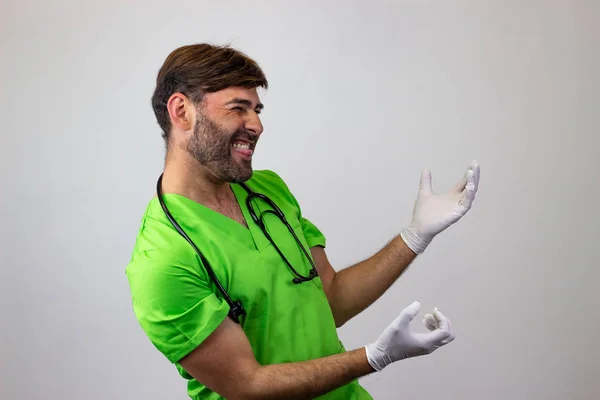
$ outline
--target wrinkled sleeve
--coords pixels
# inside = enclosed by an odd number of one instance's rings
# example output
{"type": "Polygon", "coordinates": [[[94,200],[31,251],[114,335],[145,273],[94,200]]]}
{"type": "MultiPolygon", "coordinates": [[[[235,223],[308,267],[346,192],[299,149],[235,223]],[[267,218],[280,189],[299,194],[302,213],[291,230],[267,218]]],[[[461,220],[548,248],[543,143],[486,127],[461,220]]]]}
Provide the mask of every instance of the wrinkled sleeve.
{"type": "Polygon", "coordinates": [[[206,281],[192,268],[177,263],[175,258],[171,259],[153,254],[159,251],[150,250],[132,260],[127,269],[127,275],[131,290],[134,313],[142,328],[153,344],[169,361],[175,363],[188,354],[204,341],[221,323],[228,316],[229,308],[227,303],[219,299],[209,287],[206,281]]]}
{"type": "Polygon", "coordinates": [[[318,227],[305,217],[301,216],[300,221],[303,233],[307,241],[308,246],[311,247],[319,246],[326,247],[326,239],[324,234],[320,231],[318,227]]]}

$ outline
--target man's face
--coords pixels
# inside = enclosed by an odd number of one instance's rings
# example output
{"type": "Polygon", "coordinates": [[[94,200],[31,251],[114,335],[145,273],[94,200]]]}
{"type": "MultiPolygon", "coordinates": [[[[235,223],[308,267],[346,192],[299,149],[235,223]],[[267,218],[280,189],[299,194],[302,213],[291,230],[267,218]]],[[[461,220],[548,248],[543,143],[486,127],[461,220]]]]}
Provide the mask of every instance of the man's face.
{"type": "Polygon", "coordinates": [[[256,89],[236,88],[229,88],[218,92],[206,94],[202,104],[198,110],[193,134],[186,147],[187,151],[213,174],[218,180],[237,183],[247,181],[252,175],[252,156],[258,139],[263,130],[258,114],[262,108],[257,94],[256,89]]]}

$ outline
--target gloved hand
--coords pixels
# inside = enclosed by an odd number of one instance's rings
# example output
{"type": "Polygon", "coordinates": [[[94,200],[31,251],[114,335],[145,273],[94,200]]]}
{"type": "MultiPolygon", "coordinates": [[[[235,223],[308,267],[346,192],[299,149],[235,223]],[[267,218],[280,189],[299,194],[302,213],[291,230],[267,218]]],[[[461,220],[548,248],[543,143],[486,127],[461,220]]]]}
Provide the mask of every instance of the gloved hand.
{"type": "Polygon", "coordinates": [[[365,346],[368,362],[375,370],[380,371],[388,365],[400,360],[432,353],[438,348],[454,340],[455,336],[449,319],[438,310],[434,309],[433,314],[426,314],[423,320],[424,325],[431,331],[426,333],[411,332],[409,325],[420,309],[420,303],[416,301],[403,309],[396,319],[384,330],[376,341],[365,346]]]}
{"type": "Polygon", "coordinates": [[[422,170],[419,192],[414,206],[412,219],[410,223],[401,233],[402,238],[409,248],[417,254],[421,254],[431,242],[435,236],[456,222],[469,211],[478,189],[480,169],[476,161],[472,161],[461,180],[448,192],[443,194],[434,194],[431,185],[431,172],[427,169],[422,170]]]}

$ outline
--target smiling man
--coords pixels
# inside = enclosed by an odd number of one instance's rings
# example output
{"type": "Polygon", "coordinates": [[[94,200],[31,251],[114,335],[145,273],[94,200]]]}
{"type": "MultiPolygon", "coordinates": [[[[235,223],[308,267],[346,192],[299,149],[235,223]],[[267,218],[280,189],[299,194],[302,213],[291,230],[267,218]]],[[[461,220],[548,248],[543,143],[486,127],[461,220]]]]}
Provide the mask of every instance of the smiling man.
{"type": "Polygon", "coordinates": [[[420,309],[418,301],[404,307],[385,330],[365,346],[347,352],[337,335],[337,329],[378,299],[437,235],[461,218],[470,208],[479,182],[479,166],[473,162],[452,190],[438,196],[431,191],[431,175],[424,169],[411,223],[371,258],[336,272],[327,259],[324,234],[302,214],[301,207],[283,180],[272,170],[253,171],[252,158],[263,129],[259,115],[263,107],[256,89],[269,87],[265,75],[257,63],[242,53],[229,47],[202,44],[179,47],[168,56],[158,74],[152,105],[165,140],[167,154],[163,173],[159,178],[156,197],[151,199],[144,215],[127,272],[135,314],[151,342],[174,365],[188,382],[188,395],[193,399],[372,399],[356,379],[404,359],[428,354],[455,339],[449,319],[436,309],[422,318],[428,333],[413,333],[408,326],[420,309]]]}

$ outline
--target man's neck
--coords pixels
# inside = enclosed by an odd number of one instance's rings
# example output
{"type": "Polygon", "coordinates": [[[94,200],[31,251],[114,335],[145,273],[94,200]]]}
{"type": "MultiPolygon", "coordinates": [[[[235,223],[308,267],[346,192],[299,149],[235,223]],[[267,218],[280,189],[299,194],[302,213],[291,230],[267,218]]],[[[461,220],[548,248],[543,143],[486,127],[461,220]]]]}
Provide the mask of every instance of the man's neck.
{"type": "Polygon", "coordinates": [[[230,187],[229,182],[219,180],[195,160],[181,155],[176,158],[171,155],[165,162],[162,184],[162,193],[174,193],[185,197],[207,206],[211,205],[216,206],[229,203],[234,197],[230,187]]]}

